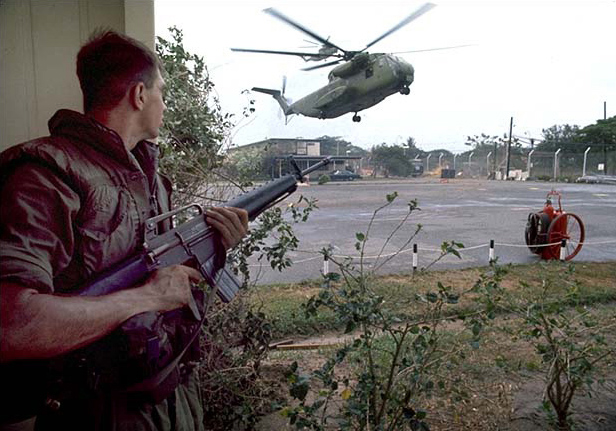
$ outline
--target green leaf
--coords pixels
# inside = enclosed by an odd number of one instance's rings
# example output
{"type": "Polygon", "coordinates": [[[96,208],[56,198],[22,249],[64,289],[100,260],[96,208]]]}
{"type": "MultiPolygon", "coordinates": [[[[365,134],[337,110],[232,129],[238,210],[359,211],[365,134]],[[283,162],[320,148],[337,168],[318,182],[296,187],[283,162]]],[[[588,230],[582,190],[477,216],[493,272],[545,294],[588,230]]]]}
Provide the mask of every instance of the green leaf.
{"type": "Polygon", "coordinates": [[[386,196],[387,202],[390,203],[391,203],[397,198],[398,194],[397,192],[392,192],[394,193],[388,194],[386,196]]]}
{"type": "Polygon", "coordinates": [[[472,332],[474,336],[478,336],[480,334],[481,330],[481,326],[479,323],[475,323],[472,327],[472,332]]]}

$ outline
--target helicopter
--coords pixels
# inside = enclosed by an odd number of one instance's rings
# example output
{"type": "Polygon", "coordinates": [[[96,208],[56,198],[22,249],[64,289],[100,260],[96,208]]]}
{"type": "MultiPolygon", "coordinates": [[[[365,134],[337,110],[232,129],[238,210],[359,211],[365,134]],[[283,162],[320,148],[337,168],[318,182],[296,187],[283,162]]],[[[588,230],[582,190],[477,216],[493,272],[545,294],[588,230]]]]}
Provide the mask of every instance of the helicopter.
{"type": "Polygon", "coordinates": [[[360,122],[361,118],[357,113],[379,103],[389,96],[399,92],[407,96],[410,92],[409,86],[414,82],[414,67],[404,60],[392,54],[366,52],[367,49],[430,10],[437,5],[430,3],[426,3],[389,30],[368,44],[361,51],[349,51],[320,36],[271,7],[263,11],[288,24],[321,43],[321,47],[318,53],[253,49],[231,48],[232,51],[239,52],[274,54],[298,56],[305,61],[314,61],[325,60],[332,57],[336,60],[302,69],[308,71],[326,67],[335,66],[328,74],[328,84],[291,104],[284,96],[285,85],[283,81],[283,91],[253,86],[253,91],[269,94],[277,101],[286,117],[295,114],[322,119],[336,118],[347,113],[353,113],[352,122],[360,122]]]}

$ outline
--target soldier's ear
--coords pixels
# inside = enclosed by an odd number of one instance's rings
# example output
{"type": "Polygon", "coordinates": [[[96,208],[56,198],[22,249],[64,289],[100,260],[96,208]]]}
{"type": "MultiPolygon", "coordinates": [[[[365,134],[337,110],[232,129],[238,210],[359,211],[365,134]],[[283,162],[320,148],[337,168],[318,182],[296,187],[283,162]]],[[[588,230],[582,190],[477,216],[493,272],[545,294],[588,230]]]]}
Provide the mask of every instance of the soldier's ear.
{"type": "Polygon", "coordinates": [[[145,105],[146,95],[145,89],[146,90],[145,84],[143,82],[139,82],[134,84],[129,88],[128,93],[129,102],[134,109],[139,110],[143,110],[145,105]]]}

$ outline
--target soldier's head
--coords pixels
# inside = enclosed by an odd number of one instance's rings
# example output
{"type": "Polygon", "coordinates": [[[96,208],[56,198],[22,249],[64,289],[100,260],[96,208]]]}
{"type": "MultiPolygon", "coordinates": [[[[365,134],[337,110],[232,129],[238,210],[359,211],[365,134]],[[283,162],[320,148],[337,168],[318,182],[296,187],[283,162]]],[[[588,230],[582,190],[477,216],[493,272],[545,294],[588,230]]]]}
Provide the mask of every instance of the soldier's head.
{"type": "Polygon", "coordinates": [[[82,91],[84,112],[88,113],[94,110],[109,110],[118,104],[133,85],[142,82],[147,88],[151,88],[155,83],[157,78],[161,76],[162,66],[155,53],[139,41],[111,30],[99,30],[94,33],[86,44],[82,46],[77,57],[77,73],[82,91]]]}

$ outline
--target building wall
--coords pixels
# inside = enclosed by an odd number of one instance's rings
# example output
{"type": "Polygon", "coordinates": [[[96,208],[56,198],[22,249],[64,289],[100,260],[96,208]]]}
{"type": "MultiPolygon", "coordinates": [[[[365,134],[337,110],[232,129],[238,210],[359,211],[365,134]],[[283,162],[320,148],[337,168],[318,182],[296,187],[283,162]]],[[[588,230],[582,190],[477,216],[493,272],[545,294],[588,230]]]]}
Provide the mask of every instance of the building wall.
{"type": "Polygon", "coordinates": [[[295,154],[299,155],[316,156],[320,156],[320,142],[316,141],[298,141],[296,144],[296,149],[295,154]]]}
{"type": "Polygon", "coordinates": [[[47,121],[58,108],[66,108],[81,111],[81,95],[75,71],[75,58],[80,47],[95,29],[105,27],[123,32],[153,47],[154,43],[154,0],[0,0],[0,151],[21,142],[48,134],[47,121]]]}

